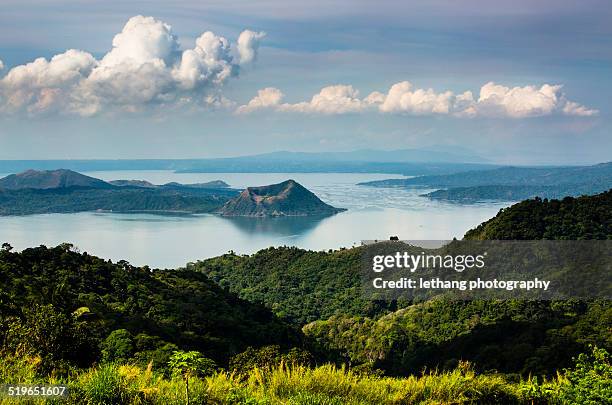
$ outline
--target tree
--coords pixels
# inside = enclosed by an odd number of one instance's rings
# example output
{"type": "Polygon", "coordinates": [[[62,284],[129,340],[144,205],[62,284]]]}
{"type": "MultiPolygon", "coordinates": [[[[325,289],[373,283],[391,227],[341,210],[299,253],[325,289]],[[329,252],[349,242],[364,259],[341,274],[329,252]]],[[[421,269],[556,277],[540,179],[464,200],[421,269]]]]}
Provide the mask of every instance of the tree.
{"type": "Polygon", "coordinates": [[[186,394],[187,404],[190,404],[189,389],[189,378],[194,377],[199,375],[204,376],[213,374],[218,368],[216,364],[213,360],[206,358],[198,351],[191,351],[187,352],[183,351],[175,351],[171,357],[168,365],[175,375],[176,374],[181,375],[185,382],[186,386],[186,394]]]}
{"type": "Polygon", "coordinates": [[[3,348],[16,353],[24,353],[29,355],[40,356],[42,361],[42,372],[49,372],[55,369],[58,372],[65,372],[71,364],[82,365],[89,364],[92,357],[96,352],[95,347],[92,343],[91,332],[85,323],[76,321],[71,317],[59,312],[52,304],[44,305],[34,304],[27,307],[21,308],[21,316],[11,316],[6,318],[6,333],[3,348]]]}
{"type": "Polygon", "coordinates": [[[131,358],[134,352],[134,345],[131,333],[125,329],[118,329],[111,332],[101,345],[102,359],[105,362],[114,362],[125,363],[131,358]]]}

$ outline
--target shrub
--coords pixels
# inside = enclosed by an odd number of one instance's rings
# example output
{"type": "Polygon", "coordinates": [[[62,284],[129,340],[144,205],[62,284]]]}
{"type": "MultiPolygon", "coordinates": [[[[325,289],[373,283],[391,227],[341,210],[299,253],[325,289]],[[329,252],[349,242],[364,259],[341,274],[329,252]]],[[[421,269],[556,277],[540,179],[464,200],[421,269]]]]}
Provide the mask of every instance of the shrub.
{"type": "Polygon", "coordinates": [[[569,403],[580,404],[607,404],[612,403],[612,366],[610,362],[610,355],[606,350],[592,346],[592,353],[580,354],[576,360],[575,367],[571,370],[567,370],[565,374],[568,383],[563,386],[561,392],[561,399],[569,403]]]}

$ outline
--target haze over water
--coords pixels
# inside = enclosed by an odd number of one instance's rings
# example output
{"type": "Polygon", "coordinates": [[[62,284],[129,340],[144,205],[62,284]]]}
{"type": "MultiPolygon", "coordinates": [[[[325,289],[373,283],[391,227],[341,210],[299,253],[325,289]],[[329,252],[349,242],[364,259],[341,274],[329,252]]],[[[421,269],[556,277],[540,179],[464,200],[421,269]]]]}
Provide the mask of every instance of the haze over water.
{"type": "Polygon", "coordinates": [[[510,203],[494,203],[463,205],[434,201],[418,196],[431,190],[423,189],[386,189],[355,185],[364,181],[402,177],[394,174],[312,173],[194,173],[182,174],[169,171],[106,171],[84,173],[104,180],[127,179],[146,180],[156,184],[171,182],[191,183],[221,179],[236,188],[277,183],[291,178],[299,182],[329,204],[349,210],[327,218],[224,218],[209,214],[184,216],[170,215],[102,213],[50,214],[15,217],[0,217],[0,242],[8,242],[17,249],[42,245],[52,246],[68,241],[83,251],[116,261],[124,259],[134,264],[163,268],[181,267],[188,262],[220,255],[232,250],[237,253],[248,254],[270,246],[290,245],[313,250],[324,250],[359,245],[361,240],[386,239],[395,234],[402,239],[442,240],[462,237],[467,230],[492,217],[510,203]]]}

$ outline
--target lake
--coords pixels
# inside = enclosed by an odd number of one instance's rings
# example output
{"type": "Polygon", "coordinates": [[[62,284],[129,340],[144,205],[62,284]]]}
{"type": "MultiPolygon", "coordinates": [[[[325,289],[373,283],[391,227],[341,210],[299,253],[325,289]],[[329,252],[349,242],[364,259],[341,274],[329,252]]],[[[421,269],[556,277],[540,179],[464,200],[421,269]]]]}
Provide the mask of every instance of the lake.
{"type": "Polygon", "coordinates": [[[213,215],[165,215],[102,213],[51,214],[16,217],[0,217],[0,242],[8,242],[17,249],[42,245],[53,246],[68,241],[83,251],[116,261],[124,259],[135,265],[146,265],[159,268],[172,268],[182,266],[188,262],[220,255],[229,251],[248,254],[270,246],[290,245],[313,250],[324,250],[359,245],[362,240],[387,239],[392,235],[414,240],[443,240],[462,237],[467,230],[492,217],[510,203],[493,203],[465,205],[434,201],[418,196],[432,190],[424,189],[387,189],[358,186],[358,182],[403,177],[395,174],[329,173],[175,173],[171,171],[106,171],[84,173],[104,180],[127,179],[142,179],[157,184],[170,182],[191,183],[222,180],[236,188],[277,183],[291,178],[305,186],[325,202],[349,210],[327,218],[224,218],[213,215]]]}

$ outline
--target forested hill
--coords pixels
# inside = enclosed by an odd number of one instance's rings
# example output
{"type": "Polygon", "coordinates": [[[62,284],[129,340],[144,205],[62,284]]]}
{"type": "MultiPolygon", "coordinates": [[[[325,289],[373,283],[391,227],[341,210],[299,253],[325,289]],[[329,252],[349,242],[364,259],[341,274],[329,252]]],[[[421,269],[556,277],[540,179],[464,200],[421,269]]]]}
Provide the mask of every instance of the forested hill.
{"type": "Polygon", "coordinates": [[[131,338],[120,340],[124,346],[121,350],[123,358],[142,358],[145,364],[151,360],[164,367],[172,350],[198,350],[222,364],[227,364],[229,356],[244,350],[247,346],[273,344],[293,345],[299,343],[299,333],[276,318],[271,312],[260,305],[246,302],[220,288],[201,273],[187,270],[152,271],[148,268],[134,267],[124,262],[114,263],[83,253],[76,253],[69,244],[53,248],[37,247],[14,254],[6,244],[0,251],[0,341],[4,342],[3,350],[34,350],[51,368],[74,365],[87,366],[101,358],[105,340],[116,330],[131,338]]]}
{"type": "Polygon", "coordinates": [[[249,256],[241,256],[229,254],[191,264],[189,268],[203,272],[220,285],[236,293],[248,301],[261,302],[273,310],[275,314],[297,325],[301,325],[319,319],[325,319],[337,314],[365,315],[374,316],[390,308],[395,309],[394,304],[388,305],[369,301],[362,296],[358,269],[361,264],[361,248],[346,249],[327,253],[308,251],[293,247],[271,247],[249,256]]]}
{"type": "MultiPolygon", "coordinates": [[[[362,298],[359,282],[359,269],[361,257],[361,247],[330,252],[313,252],[291,247],[267,248],[247,257],[229,254],[195,263],[190,267],[203,272],[216,282],[250,301],[264,303],[278,315],[299,325],[318,319],[325,319],[333,315],[344,314],[363,316],[377,316],[397,308],[397,303],[384,303],[368,301],[362,298]]],[[[548,239],[612,239],[612,190],[599,195],[559,200],[527,200],[504,209],[494,218],[467,232],[465,239],[512,239],[525,240],[548,239]]]]}
{"type": "Polygon", "coordinates": [[[558,239],[572,240],[577,239],[612,239],[612,190],[593,196],[586,196],[577,198],[567,197],[561,200],[543,200],[539,198],[522,201],[508,208],[503,209],[493,218],[464,234],[466,239],[495,240],[517,239],[521,240],[558,239]]]}
{"type": "MultiPolygon", "coordinates": [[[[579,302],[562,301],[552,302],[498,301],[448,302],[440,299],[418,304],[370,301],[363,298],[359,276],[362,247],[331,252],[310,252],[295,248],[270,248],[249,256],[226,255],[191,265],[245,299],[263,303],[280,316],[299,325],[318,319],[303,326],[303,332],[325,352],[339,354],[344,361],[382,369],[391,374],[417,373],[425,367],[436,368],[454,367],[459,359],[474,361],[480,369],[529,374],[550,374],[571,364],[571,358],[594,344],[611,350],[609,329],[612,324],[612,307],[609,301],[579,302]]],[[[515,239],[581,239],[610,238],[612,232],[610,192],[595,196],[551,201],[533,200],[522,202],[504,210],[498,216],[465,236],[499,239],[508,238],[508,230],[515,239]]]]}

